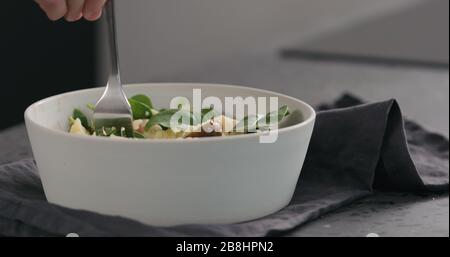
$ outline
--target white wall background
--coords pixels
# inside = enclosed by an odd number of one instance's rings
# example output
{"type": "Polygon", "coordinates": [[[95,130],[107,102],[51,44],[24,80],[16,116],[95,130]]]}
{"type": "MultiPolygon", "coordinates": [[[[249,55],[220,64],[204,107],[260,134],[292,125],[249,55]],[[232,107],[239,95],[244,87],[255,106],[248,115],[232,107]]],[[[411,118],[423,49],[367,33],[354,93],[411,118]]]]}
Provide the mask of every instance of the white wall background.
{"type": "MultiPolygon", "coordinates": [[[[230,0],[134,0],[130,1],[117,1],[117,13],[122,75],[124,82],[151,82],[152,77],[184,70],[192,66],[198,66],[211,60],[245,52],[276,47],[306,39],[333,28],[403,7],[418,0],[230,0]]],[[[102,50],[102,42],[98,48],[102,50]]],[[[105,75],[101,74],[101,82],[105,75]]]]}

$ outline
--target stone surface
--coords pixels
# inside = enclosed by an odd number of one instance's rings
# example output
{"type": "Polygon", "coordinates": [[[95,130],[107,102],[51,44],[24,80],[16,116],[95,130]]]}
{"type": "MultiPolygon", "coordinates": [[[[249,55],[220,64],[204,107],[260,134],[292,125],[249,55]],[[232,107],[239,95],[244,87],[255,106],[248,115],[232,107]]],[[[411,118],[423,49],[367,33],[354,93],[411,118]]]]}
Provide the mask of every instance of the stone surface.
{"type": "Polygon", "coordinates": [[[401,237],[444,236],[449,237],[449,201],[448,194],[442,195],[432,195],[424,196],[400,193],[384,193],[380,192],[372,196],[356,202],[350,205],[324,216],[319,219],[291,232],[288,236],[309,236],[322,237],[333,236],[340,237],[344,236],[361,237],[376,235],[380,237],[401,237]]]}

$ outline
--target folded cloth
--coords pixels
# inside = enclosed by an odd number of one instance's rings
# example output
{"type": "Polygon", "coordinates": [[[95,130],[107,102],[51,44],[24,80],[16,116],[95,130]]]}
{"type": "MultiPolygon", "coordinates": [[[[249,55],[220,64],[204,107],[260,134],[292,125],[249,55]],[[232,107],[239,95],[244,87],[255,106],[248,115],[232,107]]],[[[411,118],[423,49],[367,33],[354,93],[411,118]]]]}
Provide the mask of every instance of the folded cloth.
{"type": "Polygon", "coordinates": [[[429,192],[448,191],[449,175],[449,141],[442,136],[427,131],[412,121],[404,121],[399,107],[395,99],[369,104],[364,104],[354,96],[346,95],[330,105],[320,106],[315,129],[301,175],[293,198],[289,206],[276,213],[260,219],[238,224],[224,225],[188,225],[165,228],[149,226],[126,218],[103,215],[87,211],[75,210],[47,203],[36,167],[31,159],[0,166],[0,234],[6,236],[63,236],[73,232],[81,236],[271,236],[282,235],[286,232],[337,208],[369,195],[377,188],[411,192],[429,192]]]}

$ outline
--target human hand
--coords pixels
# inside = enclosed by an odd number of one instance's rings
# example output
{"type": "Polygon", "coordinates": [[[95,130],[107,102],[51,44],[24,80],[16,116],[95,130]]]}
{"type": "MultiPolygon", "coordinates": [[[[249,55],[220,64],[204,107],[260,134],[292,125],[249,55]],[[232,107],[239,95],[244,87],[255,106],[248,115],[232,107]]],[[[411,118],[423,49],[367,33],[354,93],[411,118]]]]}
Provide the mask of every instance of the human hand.
{"type": "Polygon", "coordinates": [[[35,0],[39,5],[43,9],[47,15],[49,19],[55,21],[63,17],[68,21],[71,22],[77,21],[83,17],[90,21],[94,21],[100,18],[102,11],[103,7],[108,0],[35,0]]]}

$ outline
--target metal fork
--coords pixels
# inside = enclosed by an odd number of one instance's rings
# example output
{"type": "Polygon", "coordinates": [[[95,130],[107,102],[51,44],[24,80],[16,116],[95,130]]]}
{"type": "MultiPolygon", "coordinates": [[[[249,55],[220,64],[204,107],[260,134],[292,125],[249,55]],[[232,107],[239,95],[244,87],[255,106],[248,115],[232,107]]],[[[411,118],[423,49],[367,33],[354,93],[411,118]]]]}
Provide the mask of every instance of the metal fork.
{"type": "Polygon", "coordinates": [[[111,58],[110,74],[107,85],[103,94],[99,101],[97,102],[93,116],[96,135],[102,136],[106,136],[108,131],[115,129],[118,135],[126,137],[133,137],[132,114],[131,107],[123,90],[120,77],[118,50],[115,19],[114,0],[109,0],[105,7],[108,30],[107,35],[108,33],[109,50],[111,58]]]}

